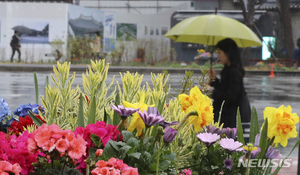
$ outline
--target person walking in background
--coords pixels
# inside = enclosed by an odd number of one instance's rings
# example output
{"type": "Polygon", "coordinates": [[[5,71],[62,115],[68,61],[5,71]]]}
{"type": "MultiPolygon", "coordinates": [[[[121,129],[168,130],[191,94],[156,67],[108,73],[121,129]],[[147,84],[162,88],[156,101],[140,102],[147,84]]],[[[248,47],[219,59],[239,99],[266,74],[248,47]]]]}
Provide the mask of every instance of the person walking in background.
{"type": "Polygon", "coordinates": [[[245,73],[244,69],[242,65],[240,51],[237,45],[234,40],[228,38],[219,42],[216,47],[217,47],[218,58],[224,66],[223,70],[221,72],[221,78],[217,79],[215,71],[211,68],[209,71],[209,76],[211,80],[210,85],[215,88],[212,92],[212,97],[214,100],[213,104],[214,110],[214,121],[217,122],[219,117],[219,113],[221,109],[222,104],[224,101],[224,105],[221,112],[221,117],[220,124],[225,123],[223,127],[227,127],[236,128],[236,119],[238,106],[240,108],[240,112],[242,117],[242,122],[250,122],[251,110],[248,98],[244,88],[243,79],[245,73]]]}
{"type": "Polygon", "coordinates": [[[101,39],[98,33],[97,35],[96,33],[95,38],[93,41],[93,46],[94,60],[98,59],[100,57],[101,43],[101,39]]]}
{"type": "Polygon", "coordinates": [[[13,58],[16,50],[18,53],[18,62],[22,61],[21,60],[21,54],[20,49],[21,45],[20,44],[21,38],[19,38],[18,33],[18,31],[15,31],[15,34],[13,36],[10,44],[12,48],[12,51],[11,62],[13,62],[13,58]]]}

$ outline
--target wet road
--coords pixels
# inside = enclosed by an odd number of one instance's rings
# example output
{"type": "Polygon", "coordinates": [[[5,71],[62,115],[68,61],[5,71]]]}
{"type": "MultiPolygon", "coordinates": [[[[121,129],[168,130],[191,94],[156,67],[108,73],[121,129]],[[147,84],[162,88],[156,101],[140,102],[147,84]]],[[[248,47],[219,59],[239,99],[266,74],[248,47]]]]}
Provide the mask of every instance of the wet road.
{"type": "MultiPolygon", "coordinates": [[[[278,108],[281,104],[289,105],[293,108],[293,112],[300,114],[300,110],[299,106],[300,102],[300,87],[298,86],[300,83],[300,78],[294,77],[278,77],[272,78],[260,76],[253,76],[251,77],[245,77],[244,81],[251,105],[257,108],[260,124],[263,124],[263,111],[265,107],[269,106],[278,108]]],[[[0,72],[0,97],[4,98],[10,105],[11,110],[15,110],[20,104],[35,103],[35,95],[33,79],[33,73],[25,72],[0,72]]],[[[39,72],[37,74],[39,85],[39,94],[44,94],[44,85],[45,77],[51,73],[39,72]]],[[[179,74],[170,75],[172,87],[177,88],[179,87],[179,79],[183,76],[179,74]]],[[[283,149],[280,149],[282,155],[287,155],[292,148],[297,139],[290,139],[287,148],[283,149]]],[[[75,88],[78,84],[82,89],[82,78],[81,73],[77,73],[73,86],[75,88]]],[[[120,74],[109,73],[107,84],[113,76],[116,76],[114,80],[121,82],[120,74]]],[[[151,85],[151,77],[149,73],[144,75],[143,84],[148,81],[151,85]]],[[[290,157],[297,157],[298,153],[298,149],[296,149],[290,157]]],[[[52,84],[50,76],[49,77],[50,84],[52,84]]]]}

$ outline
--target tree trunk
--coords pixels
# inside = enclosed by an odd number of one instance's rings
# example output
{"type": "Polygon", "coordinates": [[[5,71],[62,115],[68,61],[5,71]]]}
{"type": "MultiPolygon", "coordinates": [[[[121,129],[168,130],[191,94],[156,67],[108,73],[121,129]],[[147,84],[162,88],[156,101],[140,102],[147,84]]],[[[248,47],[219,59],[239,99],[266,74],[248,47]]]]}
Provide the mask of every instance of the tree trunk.
{"type": "MultiPolygon", "coordinates": [[[[248,0],[248,4],[245,4],[244,1],[245,0],[240,0],[240,2],[243,13],[245,24],[252,30],[253,30],[254,24],[254,20],[255,8],[256,0],[248,0]],[[248,13],[246,10],[246,5],[248,6],[248,13]]],[[[248,66],[250,63],[250,58],[251,48],[249,47],[247,48],[245,48],[243,54],[242,58],[242,62],[244,66],[248,66]]]]}
{"type": "Polygon", "coordinates": [[[289,59],[293,59],[294,57],[293,51],[294,49],[293,33],[291,21],[290,6],[288,0],[277,0],[278,7],[280,16],[281,23],[282,23],[284,34],[284,46],[286,50],[286,58],[289,59]]]}

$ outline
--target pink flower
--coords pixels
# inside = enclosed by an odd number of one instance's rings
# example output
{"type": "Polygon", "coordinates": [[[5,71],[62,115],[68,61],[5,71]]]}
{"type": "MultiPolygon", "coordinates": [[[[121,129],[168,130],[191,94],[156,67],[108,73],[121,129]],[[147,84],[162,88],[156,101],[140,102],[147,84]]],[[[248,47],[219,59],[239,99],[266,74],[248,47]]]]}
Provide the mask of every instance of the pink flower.
{"type": "Polygon", "coordinates": [[[234,141],[233,139],[223,138],[225,139],[221,139],[220,143],[221,147],[222,147],[229,153],[231,153],[237,151],[243,151],[243,147],[242,149],[241,147],[243,144],[237,141],[234,141]]]}
{"type": "Polygon", "coordinates": [[[49,153],[53,151],[55,149],[55,145],[53,141],[51,140],[47,141],[46,144],[45,142],[43,147],[42,147],[44,151],[48,151],[49,153]]]}
{"type": "Polygon", "coordinates": [[[106,167],[107,166],[107,162],[103,161],[105,160],[101,160],[97,162],[96,165],[97,166],[101,168],[106,167]]]}
{"type": "Polygon", "coordinates": [[[16,165],[15,163],[12,167],[12,171],[15,175],[19,175],[21,173],[21,169],[20,165],[16,163],[16,165]]]}
{"type": "Polygon", "coordinates": [[[51,129],[46,126],[48,125],[44,124],[42,126],[38,127],[34,136],[35,141],[36,141],[38,146],[40,147],[44,147],[44,144],[48,143],[46,142],[50,140],[51,134],[51,129]]]}
{"type": "Polygon", "coordinates": [[[139,175],[138,170],[137,168],[128,167],[122,170],[122,175],[139,175]]]}
{"type": "Polygon", "coordinates": [[[92,172],[91,171],[92,175],[110,175],[110,171],[108,167],[105,167],[101,168],[95,168],[92,172]]]}
{"type": "Polygon", "coordinates": [[[103,150],[101,149],[97,149],[96,153],[96,157],[100,157],[103,153],[103,150]]]}
{"type": "Polygon", "coordinates": [[[84,139],[79,135],[78,135],[76,139],[72,139],[74,140],[70,142],[70,146],[69,151],[68,153],[71,158],[73,159],[77,159],[77,160],[81,158],[81,157],[86,155],[86,143],[84,139]]]}
{"type": "Polygon", "coordinates": [[[12,171],[12,166],[9,162],[5,161],[0,161],[0,172],[5,171],[9,172],[12,171]]]}
{"type": "Polygon", "coordinates": [[[60,152],[62,153],[66,151],[67,149],[68,151],[69,145],[69,141],[66,139],[61,139],[63,138],[59,139],[56,143],[56,149],[60,152]]]}
{"type": "Polygon", "coordinates": [[[192,175],[192,170],[188,169],[189,170],[185,169],[185,170],[182,172],[186,174],[179,174],[182,175],[192,175]]]}

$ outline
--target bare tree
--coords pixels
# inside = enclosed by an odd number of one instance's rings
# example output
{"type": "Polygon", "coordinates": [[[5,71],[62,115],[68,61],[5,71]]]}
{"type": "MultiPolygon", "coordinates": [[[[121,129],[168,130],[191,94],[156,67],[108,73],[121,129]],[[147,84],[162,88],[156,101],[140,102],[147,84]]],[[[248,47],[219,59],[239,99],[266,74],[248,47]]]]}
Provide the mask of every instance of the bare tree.
{"type": "Polygon", "coordinates": [[[278,8],[280,16],[281,23],[283,27],[284,37],[284,43],[286,50],[286,58],[289,59],[293,59],[294,56],[293,51],[294,47],[293,34],[292,28],[291,19],[290,9],[289,0],[277,0],[278,8]]]}
{"type": "MultiPolygon", "coordinates": [[[[254,27],[254,21],[255,7],[257,0],[248,0],[248,4],[246,4],[244,2],[244,0],[240,0],[240,4],[242,9],[245,23],[250,29],[253,29],[254,27]],[[247,5],[248,9],[248,12],[246,9],[246,5],[247,5]]],[[[250,54],[251,48],[249,47],[244,49],[243,58],[243,64],[245,65],[249,65],[250,58],[250,54]]]]}

